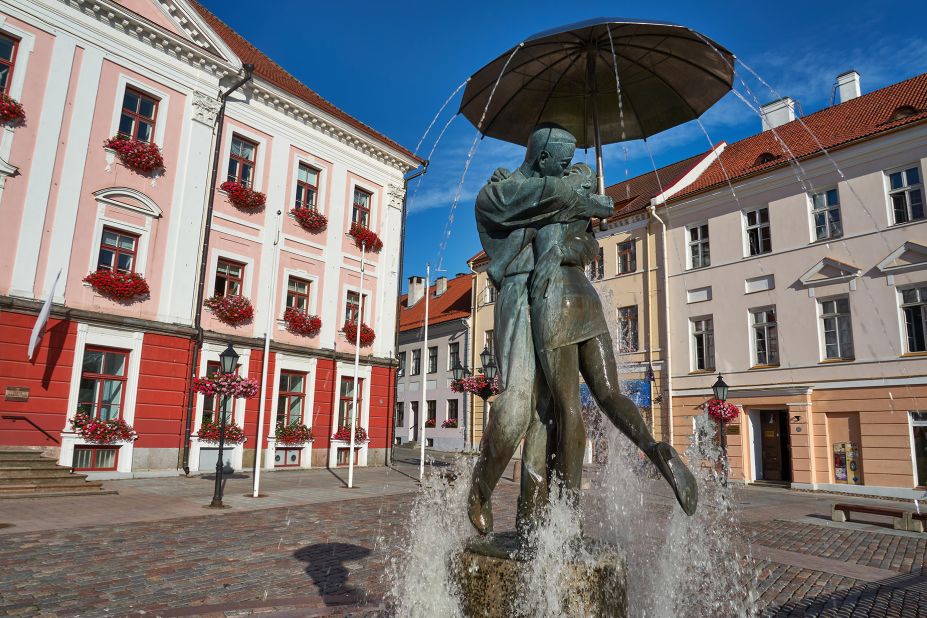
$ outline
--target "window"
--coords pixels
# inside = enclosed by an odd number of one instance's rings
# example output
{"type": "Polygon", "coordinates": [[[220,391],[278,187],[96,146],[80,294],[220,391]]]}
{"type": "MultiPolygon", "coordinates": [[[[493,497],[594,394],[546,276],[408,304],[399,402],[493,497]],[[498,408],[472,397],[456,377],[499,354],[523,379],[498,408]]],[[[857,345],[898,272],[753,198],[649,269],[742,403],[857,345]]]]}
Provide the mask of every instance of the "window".
{"type": "Polygon", "coordinates": [[[751,211],[745,212],[745,218],[748,246],[748,256],[754,256],[771,252],[771,238],[768,208],[764,207],[751,211]]]}
{"type": "Polygon", "coordinates": [[[688,228],[688,243],[691,268],[699,268],[709,266],[710,262],[709,228],[707,223],[694,226],[688,228]]]}
{"type": "Polygon", "coordinates": [[[438,365],[438,347],[428,347],[428,373],[436,373],[438,365]]]}
{"type": "Polygon", "coordinates": [[[119,446],[75,446],[72,465],[73,470],[78,471],[100,471],[107,470],[112,471],[117,469],[119,446]]]}
{"type": "Polygon", "coordinates": [[[902,309],[905,325],[907,344],[907,352],[911,353],[918,352],[927,352],[927,286],[902,290],[902,309]]]}
{"type": "Polygon", "coordinates": [[[419,421],[419,401],[412,401],[410,402],[412,417],[413,425],[417,425],[419,421]]]}
{"type": "Polygon", "coordinates": [[[293,423],[302,423],[304,406],[306,374],[293,372],[281,371],[279,382],[278,404],[276,422],[286,425],[293,423]]]}
{"type": "Polygon", "coordinates": [[[241,295],[244,270],[244,265],[224,258],[218,258],[214,289],[214,295],[223,297],[241,295]]]}
{"type": "Polygon", "coordinates": [[[754,366],[772,366],[779,365],[777,333],[777,321],[775,308],[769,308],[758,310],[753,310],[751,314],[754,349],[754,366]]]}
{"type": "Polygon", "coordinates": [[[394,422],[395,427],[405,427],[404,412],[404,402],[397,402],[395,405],[394,422]]]}
{"type": "Polygon", "coordinates": [[[899,224],[925,218],[922,185],[918,166],[907,169],[889,173],[889,195],[894,215],[894,223],[899,224]]]}
{"type": "Polygon", "coordinates": [[[257,144],[233,134],[229,158],[227,177],[227,181],[237,182],[244,186],[248,187],[252,186],[256,160],[257,144]]]}
{"type": "Polygon", "coordinates": [[[824,333],[825,359],[852,359],[854,355],[850,311],[848,298],[838,298],[820,301],[822,326],[824,333]]]}
{"type": "Polygon", "coordinates": [[[458,420],[459,416],[459,402],[456,398],[448,401],[447,418],[449,420],[458,420]]]}
{"type": "Polygon", "coordinates": [[[291,276],[288,279],[286,302],[286,308],[294,308],[303,313],[308,313],[309,309],[309,297],[311,285],[310,281],[291,276]]]}
{"type": "Polygon", "coordinates": [[[711,317],[692,320],[693,348],[693,369],[697,371],[710,371],[714,370],[714,353],[713,330],[713,321],[711,317]]]}
{"type": "MultiPolygon", "coordinates": [[[[233,398],[216,395],[204,398],[203,412],[202,419],[204,423],[209,422],[219,422],[219,415],[218,411],[221,409],[227,423],[232,422],[232,412],[233,398]]],[[[217,374],[220,370],[220,364],[217,362],[208,362],[206,372],[207,376],[217,374]]]]}
{"type": "Polygon", "coordinates": [[[631,273],[636,271],[636,250],[635,241],[632,240],[618,244],[617,249],[617,270],[618,274],[622,274],[631,273]]]}
{"type": "Polygon", "coordinates": [[[317,206],[319,171],[312,168],[304,164],[299,164],[297,176],[295,201],[294,208],[311,208],[315,209],[317,206]]]}
{"type": "Polygon", "coordinates": [[[118,134],[127,138],[144,142],[153,142],[158,105],[158,100],[137,90],[126,88],[124,95],[118,130],[118,134]]]}
{"type": "Polygon", "coordinates": [[[361,322],[366,314],[366,308],[367,294],[363,294],[363,300],[358,292],[349,290],[346,294],[345,311],[345,322],[357,322],[360,314],[361,318],[361,322]]]}
{"type": "Polygon", "coordinates": [[[842,236],[842,228],[840,211],[839,196],[837,188],[812,194],[812,216],[816,240],[835,238],[842,236]]]}
{"type": "Polygon", "coordinates": [[[638,338],[638,309],[636,305],[624,307],[618,309],[618,352],[633,352],[638,351],[639,347],[638,338]]]}
{"type": "Polygon", "coordinates": [[[588,278],[593,281],[599,280],[604,277],[604,248],[599,247],[595,258],[586,266],[586,273],[588,278]]]}
{"type": "Polygon", "coordinates": [[[357,223],[364,227],[369,227],[370,221],[370,210],[372,194],[356,187],[354,191],[352,213],[352,223],[357,223]]]}
{"type": "Polygon", "coordinates": [[[126,385],[126,373],[129,353],[125,351],[89,348],[84,351],[81,378],[78,395],[77,412],[85,414],[92,418],[103,420],[116,419],[121,417],[126,385]]]}
{"type": "Polygon", "coordinates": [[[460,346],[459,342],[449,343],[448,350],[448,370],[451,370],[460,363],[460,346]]]}
{"type": "Polygon", "coordinates": [[[921,487],[927,486],[927,412],[914,412],[910,412],[912,429],[916,473],[916,484],[921,487]]]}
{"type": "Polygon", "coordinates": [[[485,303],[490,304],[496,302],[497,296],[497,289],[490,283],[488,281],[485,290],[485,303]]]}
{"type": "Polygon", "coordinates": [[[492,329],[485,331],[485,336],[484,347],[488,350],[490,354],[494,354],[494,332],[492,329]]]}
{"type": "Polygon", "coordinates": [[[412,349],[412,364],[410,370],[410,375],[419,375],[421,372],[421,349],[412,349]]]}
{"type": "Polygon", "coordinates": [[[124,273],[133,273],[135,269],[139,236],[106,227],[103,229],[98,258],[97,269],[114,270],[124,273]]]}
{"type": "Polygon", "coordinates": [[[426,400],[427,412],[427,420],[432,422],[436,424],[436,400],[426,400]]]}
{"type": "Polygon", "coordinates": [[[398,368],[398,375],[401,377],[405,375],[406,368],[407,352],[400,352],[398,358],[399,367],[398,368]]]}
{"type": "MultiPolygon", "coordinates": [[[[338,427],[350,427],[351,421],[351,408],[353,400],[354,377],[342,377],[341,382],[338,422],[338,427]]],[[[363,387],[363,379],[358,379],[357,382],[358,391],[357,396],[357,413],[355,419],[356,426],[360,426],[362,423],[360,416],[363,387]]]]}
{"type": "Polygon", "coordinates": [[[4,35],[0,35],[0,93],[9,95],[19,41],[8,36],[4,35]]]}

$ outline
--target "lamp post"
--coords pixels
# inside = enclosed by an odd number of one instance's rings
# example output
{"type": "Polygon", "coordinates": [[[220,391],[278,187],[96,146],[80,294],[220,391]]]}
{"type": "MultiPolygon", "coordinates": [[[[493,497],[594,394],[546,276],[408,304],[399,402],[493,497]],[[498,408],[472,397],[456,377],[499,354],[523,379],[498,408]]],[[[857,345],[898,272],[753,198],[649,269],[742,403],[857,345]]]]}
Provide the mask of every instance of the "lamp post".
{"type": "MultiPolygon", "coordinates": [[[[721,420],[719,423],[721,436],[721,448],[724,459],[723,470],[723,484],[727,486],[727,443],[725,421],[721,420]]],[[[729,387],[724,381],[722,376],[719,371],[718,377],[712,388],[715,399],[725,402],[727,398],[729,387]]]]}
{"type": "MultiPolygon", "coordinates": [[[[223,486],[224,459],[223,457],[226,423],[226,406],[229,399],[229,395],[225,394],[219,411],[221,416],[220,425],[220,432],[214,491],[212,501],[209,506],[215,508],[222,508],[223,486]]],[[[224,374],[230,374],[235,371],[239,357],[230,342],[227,348],[220,356],[220,371],[224,374]]]]}

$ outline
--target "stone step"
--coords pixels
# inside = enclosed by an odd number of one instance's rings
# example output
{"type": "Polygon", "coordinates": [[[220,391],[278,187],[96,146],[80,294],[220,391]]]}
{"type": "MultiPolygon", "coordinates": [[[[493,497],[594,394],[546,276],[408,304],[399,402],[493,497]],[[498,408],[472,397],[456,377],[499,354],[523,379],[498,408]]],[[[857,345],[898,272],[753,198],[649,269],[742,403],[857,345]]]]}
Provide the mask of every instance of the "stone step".
{"type": "Polygon", "coordinates": [[[16,486],[24,484],[39,486],[82,486],[87,483],[85,475],[74,475],[68,474],[51,477],[33,477],[26,475],[11,477],[0,477],[0,489],[11,486],[16,486]]]}
{"type": "Polygon", "coordinates": [[[52,467],[30,467],[26,466],[14,467],[6,467],[0,466],[0,479],[15,478],[48,478],[71,477],[72,475],[68,468],[56,466],[52,467]]]}
{"type": "Polygon", "coordinates": [[[32,499],[62,497],[83,496],[118,495],[117,490],[105,490],[101,489],[97,491],[90,491],[86,490],[78,491],[73,490],[67,491],[63,490],[57,491],[38,491],[8,492],[0,491],[0,500],[17,499],[32,499]]]}
{"type": "Polygon", "coordinates": [[[43,455],[43,451],[20,449],[13,449],[6,447],[8,448],[0,449],[0,461],[12,459],[20,459],[39,460],[46,459],[43,455]]]}
{"type": "Polygon", "coordinates": [[[85,481],[79,477],[73,477],[81,483],[76,484],[52,483],[42,484],[23,482],[16,484],[10,484],[0,485],[0,495],[31,493],[36,494],[44,494],[52,492],[89,492],[95,494],[99,494],[102,488],[102,482],[98,481],[85,481]]]}
{"type": "Polygon", "coordinates": [[[55,460],[46,458],[36,459],[18,458],[12,459],[0,459],[0,471],[7,469],[27,468],[40,469],[53,469],[59,467],[55,460]]]}

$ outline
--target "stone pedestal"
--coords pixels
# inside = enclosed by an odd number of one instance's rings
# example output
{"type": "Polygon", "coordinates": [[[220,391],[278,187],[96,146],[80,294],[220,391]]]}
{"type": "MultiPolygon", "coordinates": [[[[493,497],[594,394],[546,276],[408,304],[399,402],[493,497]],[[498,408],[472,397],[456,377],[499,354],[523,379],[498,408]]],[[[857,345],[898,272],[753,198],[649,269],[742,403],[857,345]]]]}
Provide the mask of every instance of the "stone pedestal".
{"type": "MultiPolygon", "coordinates": [[[[466,618],[513,618],[525,615],[523,599],[519,599],[519,583],[528,567],[526,562],[513,557],[516,547],[514,537],[501,535],[487,539],[473,539],[454,560],[453,569],[461,594],[462,609],[466,618]]],[[[616,549],[595,544],[589,548],[590,559],[569,564],[560,595],[562,602],[562,616],[572,616],[623,618],[627,617],[626,574],[624,561],[616,549]]]]}

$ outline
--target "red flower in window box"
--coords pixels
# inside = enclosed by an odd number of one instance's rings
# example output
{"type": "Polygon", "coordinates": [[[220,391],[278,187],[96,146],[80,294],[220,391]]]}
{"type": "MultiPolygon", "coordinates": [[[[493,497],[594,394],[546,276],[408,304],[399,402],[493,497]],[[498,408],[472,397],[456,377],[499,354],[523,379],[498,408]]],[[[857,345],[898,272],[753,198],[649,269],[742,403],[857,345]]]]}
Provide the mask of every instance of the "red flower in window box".
{"type": "Polygon", "coordinates": [[[314,315],[310,315],[294,307],[286,308],[283,318],[289,331],[297,334],[312,337],[316,336],[319,332],[322,324],[320,317],[314,315]]]}
{"type": "MultiPolygon", "coordinates": [[[[375,339],[375,333],[372,328],[361,322],[360,343],[360,347],[367,347],[371,346],[375,339]]],[[[357,324],[353,321],[347,321],[344,325],[342,331],[350,343],[354,344],[357,340],[357,324]]]]}
{"type": "Polygon", "coordinates": [[[225,181],[219,187],[228,194],[229,201],[235,206],[240,209],[248,211],[256,211],[264,207],[266,202],[266,198],[265,194],[251,189],[237,182],[231,181],[225,181]]]}
{"type": "Polygon", "coordinates": [[[150,174],[162,169],[164,165],[162,153],[156,144],[138,140],[134,140],[121,135],[107,139],[104,143],[104,147],[115,151],[118,158],[128,168],[143,174],[150,174]]]}
{"type": "Polygon", "coordinates": [[[458,428],[458,419],[454,418],[448,418],[442,423],[441,428],[458,428]]]}
{"type": "Polygon", "coordinates": [[[254,310],[250,300],[242,296],[214,296],[204,301],[204,305],[221,321],[233,326],[237,326],[247,322],[253,318],[254,310]]]}
{"type": "Polygon", "coordinates": [[[498,378],[490,382],[482,372],[475,375],[465,377],[460,380],[453,380],[451,383],[451,391],[461,393],[472,393],[484,399],[497,394],[501,391],[498,378]]]}
{"type": "Polygon", "coordinates": [[[718,422],[729,422],[734,420],[739,416],[740,410],[737,406],[731,403],[717,399],[710,399],[701,406],[706,410],[711,417],[718,422]]]}
{"type": "Polygon", "coordinates": [[[20,124],[24,122],[26,117],[22,104],[5,94],[0,95],[0,123],[5,124],[20,124]]]}
{"type": "MultiPolygon", "coordinates": [[[[332,440],[350,442],[351,438],[351,433],[350,426],[341,426],[338,430],[332,437],[332,440]]],[[[366,443],[369,439],[366,430],[362,427],[356,424],[355,429],[355,443],[366,443]]]]}
{"type": "Polygon", "coordinates": [[[295,208],[290,211],[294,216],[298,223],[306,230],[311,233],[318,233],[322,231],[326,228],[328,221],[324,214],[313,208],[295,208]]]}
{"type": "Polygon", "coordinates": [[[277,423],[275,435],[277,444],[288,446],[300,446],[313,441],[312,433],[312,429],[301,423],[295,421],[286,426],[282,423],[277,423]]]}
{"type": "Polygon", "coordinates": [[[87,275],[82,281],[90,284],[98,293],[111,299],[119,301],[129,301],[149,294],[150,290],[146,280],[140,275],[136,273],[126,273],[105,269],[101,269],[87,275]]]}
{"type": "Polygon", "coordinates": [[[133,442],[138,437],[134,429],[123,420],[118,418],[106,420],[94,418],[85,413],[77,413],[74,418],[70,421],[72,429],[88,442],[99,444],[112,444],[118,442],[133,442]]]}
{"type": "MultiPolygon", "coordinates": [[[[204,421],[201,426],[197,434],[201,442],[212,444],[218,444],[220,439],[221,429],[221,422],[204,421]]],[[[242,444],[245,440],[243,429],[233,422],[226,422],[225,431],[225,444],[242,444]]]]}
{"type": "Polygon", "coordinates": [[[360,248],[365,244],[368,251],[378,252],[382,249],[383,244],[378,235],[368,228],[358,223],[352,223],[351,227],[348,233],[355,241],[356,246],[360,248]]]}
{"type": "Polygon", "coordinates": [[[256,380],[245,378],[235,374],[214,373],[205,377],[196,378],[193,383],[193,391],[208,396],[228,396],[234,398],[253,398],[258,392],[259,386],[256,380]]]}
{"type": "Polygon", "coordinates": [[[425,425],[426,428],[434,428],[436,425],[436,419],[435,419],[430,418],[426,420],[425,425]]]}

